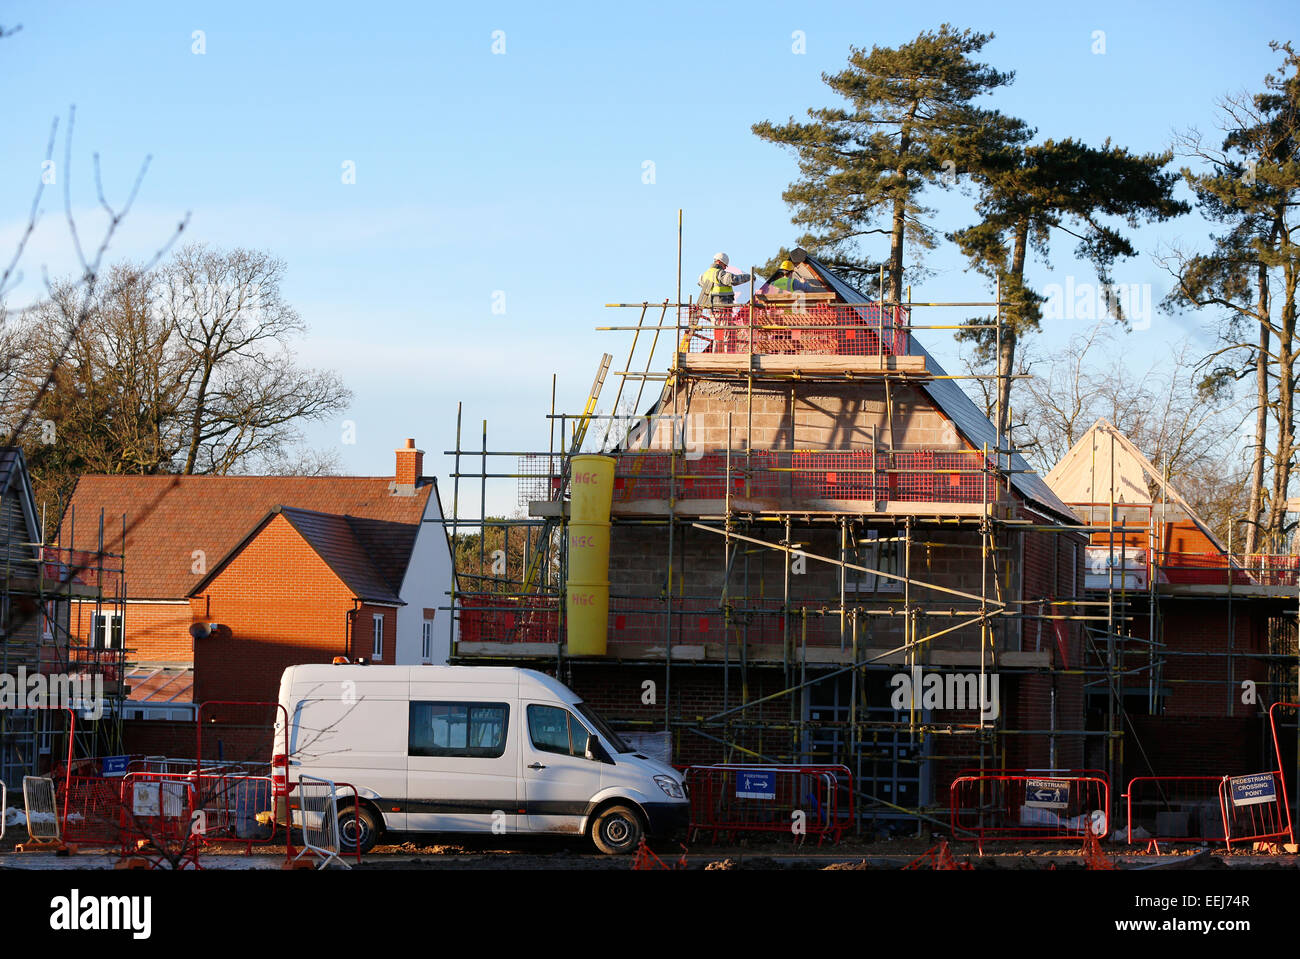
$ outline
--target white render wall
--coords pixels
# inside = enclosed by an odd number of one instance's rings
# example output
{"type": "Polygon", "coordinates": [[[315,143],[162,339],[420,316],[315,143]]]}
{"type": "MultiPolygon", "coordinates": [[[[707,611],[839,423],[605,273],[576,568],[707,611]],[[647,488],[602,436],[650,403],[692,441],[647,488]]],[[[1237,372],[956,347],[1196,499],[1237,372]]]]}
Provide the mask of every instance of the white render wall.
{"type": "Polygon", "coordinates": [[[401,599],[407,604],[397,610],[396,665],[446,664],[450,651],[451,633],[449,627],[452,617],[448,605],[452,579],[452,560],[436,483],[428,498],[425,512],[412,552],[400,593],[401,599]],[[421,655],[422,630],[425,608],[435,610],[432,634],[432,657],[426,661],[421,655]]]}

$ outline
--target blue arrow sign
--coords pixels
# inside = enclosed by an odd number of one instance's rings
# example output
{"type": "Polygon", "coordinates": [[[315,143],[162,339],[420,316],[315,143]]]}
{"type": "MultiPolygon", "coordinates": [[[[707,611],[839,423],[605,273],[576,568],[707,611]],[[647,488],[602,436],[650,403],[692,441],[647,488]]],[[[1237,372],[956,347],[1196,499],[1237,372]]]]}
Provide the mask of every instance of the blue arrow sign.
{"type": "Polygon", "coordinates": [[[126,755],[119,756],[108,756],[102,757],[101,764],[101,772],[103,777],[111,777],[124,776],[127,772],[130,757],[126,755]]]}
{"type": "Polygon", "coordinates": [[[737,775],[737,798],[765,800],[775,800],[775,773],[769,769],[763,771],[740,771],[737,775]]]}

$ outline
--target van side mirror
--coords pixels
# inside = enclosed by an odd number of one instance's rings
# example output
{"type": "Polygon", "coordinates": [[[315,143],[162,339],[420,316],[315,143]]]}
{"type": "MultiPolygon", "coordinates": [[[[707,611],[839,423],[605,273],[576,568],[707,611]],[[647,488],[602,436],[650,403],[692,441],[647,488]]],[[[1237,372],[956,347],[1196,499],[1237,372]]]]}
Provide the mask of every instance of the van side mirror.
{"type": "Polygon", "coordinates": [[[607,756],[597,737],[593,734],[589,734],[587,738],[585,749],[585,757],[587,760],[605,762],[607,761],[607,756]]]}

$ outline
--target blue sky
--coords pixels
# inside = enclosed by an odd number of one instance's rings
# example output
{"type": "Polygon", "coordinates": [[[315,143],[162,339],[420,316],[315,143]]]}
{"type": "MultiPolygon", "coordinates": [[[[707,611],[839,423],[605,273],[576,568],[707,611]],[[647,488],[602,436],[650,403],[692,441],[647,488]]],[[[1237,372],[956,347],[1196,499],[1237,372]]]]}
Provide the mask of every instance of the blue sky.
{"type": "MultiPolygon", "coordinates": [[[[340,370],[356,396],[349,412],[308,431],[312,445],[337,449],[346,472],[385,475],[404,436],[417,437],[430,472],[447,475],[458,400],[475,443],[486,417],[492,447],[545,449],[551,374],[558,373],[560,408],[580,410],[602,349],[625,359],[628,340],[592,328],[629,320],[605,302],[671,298],[676,282],[676,210],[685,209],[684,289],[720,248],[740,264],[760,261],[797,235],[780,194],[796,173],[793,157],[750,133],[753,121],[785,118],[833,102],[820,74],[843,69],[850,46],[897,45],[945,22],[997,34],[981,58],[1017,75],[1013,85],[986,101],[1035,125],[1043,137],[1113,140],[1136,151],[1164,150],[1175,128],[1214,129],[1213,102],[1225,93],[1256,89],[1279,61],[1267,41],[1288,39],[1295,20],[1281,3],[1092,3],[1061,10],[1041,3],[885,5],[851,3],[582,5],[377,3],[14,3],[0,4],[0,23],[23,29],[0,46],[6,102],[6,148],[0,155],[0,249],[11,250],[31,200],[51,120],[77,106],[71,190],[84,237],[99,230],[89,159],[100,153],[109,197],[123,197],[144,154],[154,156],[139,201],[113,248],[114,258],[144,259],[187,210],[193,215],[186,239],[269,250],[289,264],[284,291],[311,329],[295,347],[303,363],[340,370]],[[344,419],[356,423],[356,444],[342,445],[344,419]],[[504,292],[505,314],[492,312],[495,291],[504,292]],[[355,163],[355,184],[341,182],[347,162],[355,163]],[[1094,53],[1096,31],[1104,31],[1105,53],[1094,53]]],[[[59,182],[24,261],[25,278],[8,297],[12,308],[39,296],[41,268],[65,274],[72,266],[59,182]]],[[[1143,254],[1116,268],[1118,282],[1152,284],[1157,301],[1169,285],[1151,255],[1168,244],[1203,245],[1206,225],[1190,216],[1136,232],[1143,254]]],[[[989,292],[946,244],[928,258],[935,275],[913,291],[916,299],[979,299],[989,292]]],[[[1149,329],[1128,334],[1134,361],[1155,362],[1183,335],[1200,336],[1201,318],[1155,315],[1149,329]]],[[[1038,284],[1092,279],[1063,240],[1029,274],[1038,284]]],[[[966,223],[971,202],[956,191],[934,197],[942,230],[966,223]]],[[[1038,350],[1066,341],[1078,324],[1061,320],[1044,328],[1038,350]]],[[[925,342],[950,368],[958,366],[948,334],[932,333],[925,342]]]]}

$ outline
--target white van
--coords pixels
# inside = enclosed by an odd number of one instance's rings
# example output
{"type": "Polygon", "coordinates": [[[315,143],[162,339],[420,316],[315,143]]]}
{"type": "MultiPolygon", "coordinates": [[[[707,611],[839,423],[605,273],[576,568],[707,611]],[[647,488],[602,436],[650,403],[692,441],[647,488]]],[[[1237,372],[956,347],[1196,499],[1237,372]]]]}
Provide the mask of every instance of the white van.
{"type": "Polygon", "coordinates": [[[279,700],[288,716],[288,741],[277,717],[274,753],[288,756],[288,782],[307,775],[355,785],[360,799],[356,817],[344,800],[340,802],[340,837],[346,851],[369,850],[384,831],[419,833],[552,833],[586,835],[603,853],[618,854],[634,851],[643,836],[664,836],[686,829],[690,804],[679,771],[633,751],[596,713],[556,679],[534,670],[506,667],[330,665],[314,664],[288,667],[282,677],[279,700]]]}

